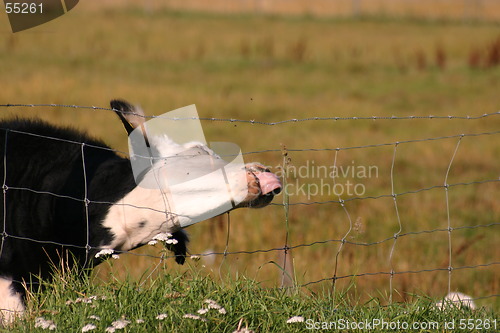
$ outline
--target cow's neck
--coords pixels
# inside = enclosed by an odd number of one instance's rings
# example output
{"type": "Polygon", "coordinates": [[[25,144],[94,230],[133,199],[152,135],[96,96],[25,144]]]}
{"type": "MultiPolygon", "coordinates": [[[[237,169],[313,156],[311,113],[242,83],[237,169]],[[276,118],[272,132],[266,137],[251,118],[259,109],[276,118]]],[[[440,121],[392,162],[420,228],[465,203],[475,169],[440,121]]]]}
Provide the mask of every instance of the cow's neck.
{"type": "MultiPolygon", "coordinates": [[[[235,208],[235,197],[240,203],[247,195],[247,185],[243,178],[238,184],[239,187],[234,187],[228,192],[227,184],[218,177],[208,175],[193,182],[180,183],[170,187],[172,193],[164,190],[154,189],[137,186],[129,193],[112,205],[103,222],[103,227],[109,228],[114,238],[110,244],[104,244],[100,246],[117,250],[128,250],[146,243],[159,233],[164,232],[173,232],[189,225],[221,214],[235,208]],[[236,194],[236,196],[230,196],[229,192],[236,194]]],[[[229,172],[228,177],[233,176],[229,172]]]]}
{"type": "Polygon", "coordinates": [[[178,230],[179,226],[174,215],[170,213],[173,210],[169,206],[168,196],[157,189],[148,189],[137,186],[123,198],[119,200],[111,206],[102,224],[104,227],[108,228],[113,235],[113,239],[110,244],[102,244],[102,247],[111,249],[124,251],[129,250],[146,243],[156,235],[163,232],[172,232],[178,230]]]}

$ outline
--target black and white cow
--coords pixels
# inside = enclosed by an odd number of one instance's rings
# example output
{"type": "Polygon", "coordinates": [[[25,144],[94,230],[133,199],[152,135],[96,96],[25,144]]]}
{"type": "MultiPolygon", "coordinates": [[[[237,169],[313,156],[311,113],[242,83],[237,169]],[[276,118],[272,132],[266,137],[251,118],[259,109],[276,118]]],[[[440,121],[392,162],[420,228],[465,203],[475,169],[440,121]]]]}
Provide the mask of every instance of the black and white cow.
{"type": "MultiPolygon", "coordinates": [[[[24,285],[37,280],[36,276],[46,279],[51,277],[53,264],[63,264],[71,266],[88,267],[99,263],[103,257],[96,258],[96,254],[103,249],[118,251],[127,251],[148,243],[152,238],[161,233],[171,233],[177,244],[170,248],[175,254],[177,263],[184,263],[188,238],[178,222],[178,217],[198,216],[221,205],[211,182],[197,182],[195,186],[185,188],[181,193],[183,200],[175,205],[175,211],[167,211],[164,190],[137,186],[129,159],[121,157],[102,142],[73,129],[56,127],[39,120],[14,119],[0,122],[0,180],[3,191],[0,210],[0,324],[9,322],[24,310],[24,285]],[[200,201],[200,196],[207,199],[200,201]]],[[[279,179],[261,164],[252,163],[240,166],[246,173],[245,182],[241,189],[245,194],[244,199],[235,207],[265,207],[281,189],[279,179]]],[[[144,112],[123,101],[113,100],[111,106],[119,116],[129,134],[145,122],[144,112]]],[[[182,147],[167,137],[148,137],[148,144],[159,151],[175,151],[182,147]]],[[[204,145],[201,150],[209,154],[214,153],[204,145]]]]}

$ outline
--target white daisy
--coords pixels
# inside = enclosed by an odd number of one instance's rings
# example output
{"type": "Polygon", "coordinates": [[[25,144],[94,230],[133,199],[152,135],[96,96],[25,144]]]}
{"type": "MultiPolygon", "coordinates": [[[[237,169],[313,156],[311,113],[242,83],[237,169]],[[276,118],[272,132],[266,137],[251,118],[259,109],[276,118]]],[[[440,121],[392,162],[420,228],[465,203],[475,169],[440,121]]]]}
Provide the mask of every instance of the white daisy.
{"type": "Polygon", "coordinates": [[[96,325],[90,323],[90,324],[85,325],[82,329],[82,333],[87,332],[93,330],[97,328],[96,325]]]}
{"type": "Polygon", "coordinates": [[[158,315],[157,314],[156,319],[161,320],[163,320],[169,316],[165,313],[163,313],[158,315]]]}
{"type": "Polygon", "coordinates": [[[55,330],[57,326],[52,320],[46,320],[46,319],[42,317],[39,317],[35,319],[35,328],[41,327],[42,329],[55,330]]]}
{"type": "Polygon", "coordinates": [[[186,318],[195,320],[199,320],[204,322],[208,321],[204,318],[200,317],[200,316],[188,313],[188,314],[183,315],[183,318],[186,318]]]}
{"type": "Polygon", "coordinates": [[[113,328],[117,329],[121,329],[125,328],[129,323],[130,325],[130,321],[123,319],[118,319],[120,320],[113,321],[111,325],[112,325],[113,328]]]}
{"type": "Polygon", "coordinates": [[[203,309],[200,309],[196,312],[201,315],[205,314],[210,310],[206,308],[201,308],[203,309]]]}
{"type": "Polygon", "coordinates": [[[304,318],[301,316],[294,316],[290,318],[285,322],[289,323],[293,323],[304,322],[304,318]]]}

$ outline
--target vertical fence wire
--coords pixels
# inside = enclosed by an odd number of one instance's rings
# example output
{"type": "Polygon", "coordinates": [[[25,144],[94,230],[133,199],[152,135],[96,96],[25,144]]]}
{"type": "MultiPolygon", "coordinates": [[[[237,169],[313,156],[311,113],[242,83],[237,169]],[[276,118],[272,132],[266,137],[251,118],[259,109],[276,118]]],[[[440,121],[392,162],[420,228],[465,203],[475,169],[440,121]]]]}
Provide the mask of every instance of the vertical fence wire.
{"type": "MultiPolygon", "coordinates": [[[[287,195],[283,195],[283,202],[282,200],[284,211],[285,235],[285,239],[283,249],[283,263],[281,269],[281,280],[280,284],[281,288],[285,288],[285,282],[287,279],[286,275],[287,273],[287,260],[289,244],[289,239],[288,241],[289,233],[289,208],[290,210],[289,202],[289,198],[287,195]]],[[[284,172],[283,171],[284,177],[283,176],[285,187],[287,183],[287,174],[288,170],[287,169],[289,160],[288,153],[285,146],[282,146],[282,164],[284,172]]]]}
{"type": "MultiPolygon", "coordinates": [[[[343,199],[341,197],[338,193],[338,201],[343,210],[346,215],[349,225],[347,232],[343,236],[341,240],[335,256],[334,272],[332,280],[332,293],[335,294],[336,290],[336,284],[338,272],[338,266],[340,254],[343,248],[346,243],[347,238],[353,229],[353,225],[351,217],[343,199]]],[[[334,158],[334,164],[333,162],[334,170],[337,166],[338,154],[340,150],[336,148],[334,158]]],[[[332,177],[333,185],[335,189],[335,181],[335,177],[332,177]]],[[[331,297],[335,301],[335,297],[331,297]]]]}
{"type": "Polygon", "coordinates": [[[453,267],[452,264],[452,231],[453,231],[451,222],[450,213],[449,192],[449,188],[448,179],[453,162],[460,146],[460,144],[464,136],[462,134],[458,140],[455,148],[451,158],[446,172],[444,181],[445,199],[447,222],[448,244],[448,294],[451,290],[451,279],[453,267]]]}
{"type": "Polygon", "coordinates": [[[81,145],[82,169],[83,173],[84,189],[84,198],[83,200],[85,212],[86,234],[85,257],[85,265],[89,264],[89,255],[91,247],[90,242],[90,230],[89,209],[89,205],[90,201],[88,198],[88,189],[86,168],[85,159],[85,143],[82,142],[81,145]]]}
{"type": "Polygon", "coordinates": [[[394,273],[395,272],[394,267],[393,258],[396,246],[397,240],[402,231],[402,226],[396,198],[397,196],[394,187],[394,167],[396,158],[397,148],[399,143],[394,144],[393,156],[391,166],[390,176],[391,186],[391,196],[392,196],[398,224],[398,230],[393,236],[394,239],[391,248],[389,256],[389,263],[391,270],[389,281],[389,303],[393,303],[393,293],[394,289],[393,285],[394,273]]]}
{"type": "Polygon", "coordinates": [[[219,265],[218,272],[220,280],[223,284],[225,280],[222,275],[222,268],[223,266],[226,262],[228,255],[229,251],[230,233],[231,229],[231,225],[230,212],[226,212],[227,220],[226,238],[225,243],[224,250],[221,262],[219,265]]]}
{"type": "Polygon", "coordinates": [[[3,221],[2,236],[2,240],[0,246],[0,258],[2,257],[4,246],[5,241],[7,236],[8,236],[6,227],[7,215],[7,193],[8,187],[6,183],[7,181],[7,157],[8,137],[9,131],[7,128],[5,131],[4,153],[3,156],[3,168],[4,166],[3,179],[2,189],[3,195],[3,221]]]}

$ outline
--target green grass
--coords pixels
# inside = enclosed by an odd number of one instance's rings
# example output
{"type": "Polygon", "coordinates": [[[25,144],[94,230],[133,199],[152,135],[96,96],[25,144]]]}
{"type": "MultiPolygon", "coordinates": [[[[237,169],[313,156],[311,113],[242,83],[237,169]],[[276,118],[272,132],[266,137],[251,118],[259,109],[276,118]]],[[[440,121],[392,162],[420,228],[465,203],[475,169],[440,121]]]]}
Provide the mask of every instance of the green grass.
{"type": "MultiPolygon", "coordinates": [[[[12,35],[6,22],[0,22],[0,103],[50,103],[107,106],[109,99],[121,97],[142,105],[148,115],[156,115],[195,102],[201,117],[232,118],[273,122],[292,118],[323,117],[439,115],[478,115],[499,111],[500,66],[485,67],[487,50],[499,36],[498,25],[375,19],[337,19],[249,15],[230,15],[161,11],[150,12],[120,8],[89,12],[82,2],[74,12],[35,29],[12,35]],[[482,68],[469,68],[469,57],[473,50],[480,50],[482,68]],[[445,51],[445,66],[439,67],[434,56],[439,48],[445,51]],[[423,69],[416,55],[426,58],[423,69]]],[[[314,296],[329,288],[337,264],[337,276],[359,275],[352,289],[350,277],[337,280],[338,290],[345,290],[352,306],[363,305],[378,293],[384,294],[379,303],[386,304],[391,293],[395,302],[412,301],[414,293],[440,299],[448,292],[449,271],[448,210],[452,229],[452,267],[458,267],[499,262],[498,226],[472,228],[499,222],[498,182],[450,187],[448,208],[443,187],[396,197],[403,235],[396,242],[394,255],[390,258],[394,232],[400,230],[392,198],[347,201],[345,209],[336,203],[304,205],[298,204],[339,199],[330,195],[305,196],[291,192],[287,219],[282,206],[283,197],[276,197],[275,204],[262,210],[240,210],[231,212],[228,255],[206,256],[196,270],[200,280],[213,279],[222,291],[231,278],[240,281],[242,276],[255,280],[261,288],[279,286],[282,280],[283,250],[244,254],[239,252],[282,248],[288,234],[288,246],[306,245],[291,250],[295,284],[300,285],[325,278],[325,282],[308,285],[314,296]],[[353,227],[338,257],[339,242],[350,228],[351,222],[353,227]],[[396,272],[420,271],[393,275],[367,273],[390,272],[392,264],[396,272]],[[366,246],[360,244],[377,242],[381,244],[366,246]]],[[[235,141],[245,153],[270,149],[275,151],[245,155],[246,161],[258,160],[278,171],[282,165],[281,144],[289,149],[290,166],[300,167],[313,160],[317,165],[332,166],[336,151],[296,151],[292,149],[351,147],[462,134],[499,131],[499,115],[476,120],[441,119],[312,121],[271,126],[205,121],[203,125],[208,141],[235,141]]],[[[442,184],[459,138],[398,144],[394,168],[394,192],[403,193],[442,184]]],[[[126,151],[127,143],[121,124],[111,112],[57,107],[49,108],[0,108],[0,117],[37,116],[56,123],[75,126],[103,139],[114,148],[126,151]]],[[[451,184],[498,178],[499,135],[462,138],[447,181],[451,184]]],[[[369,196],[391,195],[391,169],[395,145],[339,151],[336,165],[377,166],[380,176],[361,180],[369,196]]],[[[498,265],[452,271],[450,289],[480,297],[500,294],[498,265]]],[[[189,227],[191,253],[224,252],[228,235],[227,218],[223,216],[189,227]]],[[[131,285],[159,261],[139,254],[159,256],[159,248],[148,247],[122,257],[113,267],[99,266],[96,275],[107,280],[111,271],[122,282],[130,274],[131,285]]],[[[168,277],[181,279],[191,268],[170,266],[165,269],[168,277]]],[[[499,310],[499,297],[479,298],[478,305],[499,310]]],[[[321,178],[289,178],[287,182],[318,183],[321,178]]],[[[235,327],[242,314],[227,325],[235,327]]],[[[108,315],[117,319],[120,313],[108,315]]]]}
{"type": "Polygon", "coordinates": [[[404,325],[427,325],[411,331],[420,332],[434,331],[451,332],[455,330],[445,328],[446,323],[454,322],[456,328],[471,321],[476,325],[483,325],[483,332],[494,332],[493,328],[486,325],[498,325],[498,314],[484,308],[474,310],[452,306],[442,310],[435,307],[435,300],[419,295],[413,295],[410,303],[395,303],[385,307],[383,296],[377,295],[362,303],[350,298],[346,292],[339,291],[335,296],[325,290],[311,294],[295,289],[264,288],[256,282],[242,277],[226,279],[222,285],[193,271],[182,276],[163,275],[144,284],[130,280],[112,279],[103,284],[80,277],[73,273],[58,273],[58,282],[47,284],[45,291],[30,297],[29,308],[25,316],[8,329],[12,332],[43,332],[43,328],[35,327],[36,318],[42,317],[55,323],[59,332],[80,332],[85,325],[92,324],[97,327],[90,332],[102,332],[115,321],[126,319],[129,323],[123,332],[232,332],[237,330],[238,326],[258,332],[306,332],[324,325],[340,325],[334,331],[345,331],[341,325],[373,325],[379,331],[405,332],[404,325]],[[302,316],[305,322],[286,323],[293,316],[302,316]],[[209,306],[206,300],[211,300],[224,310],[209,306]],[[184,318],[185,314],[194,314],[203,319],[184,318]],[[387,325],[397,325],[384,330],[383,322],[387,325]],[[198,314],[201,308],[208,309],[206,313],[198,314]],[[157,319],[160,314],[165,319],[157,319]]]}

